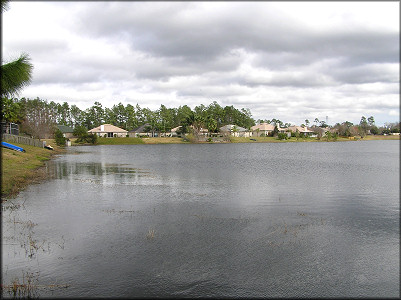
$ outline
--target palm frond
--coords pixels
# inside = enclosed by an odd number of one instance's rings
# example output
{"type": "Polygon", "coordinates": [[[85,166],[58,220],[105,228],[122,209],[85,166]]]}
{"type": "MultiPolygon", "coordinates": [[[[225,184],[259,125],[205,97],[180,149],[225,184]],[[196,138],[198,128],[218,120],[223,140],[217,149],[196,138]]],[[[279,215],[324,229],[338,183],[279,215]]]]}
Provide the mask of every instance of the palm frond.
{"type": "Polygon", "coordinates": [[[24,53],[16,60],[1,66],[0,74],[1,78],[1,97],[9,97],[17,93],[26,86],[30,84],[32,74],[33,66],[28,55],[24,53]]]}
{"type": "Polygon", "coordinates": [[[8,10],[9,4],[9,0],[2,0],[0,1],[1,7],[1,13],[7,10],[8,10]]]}

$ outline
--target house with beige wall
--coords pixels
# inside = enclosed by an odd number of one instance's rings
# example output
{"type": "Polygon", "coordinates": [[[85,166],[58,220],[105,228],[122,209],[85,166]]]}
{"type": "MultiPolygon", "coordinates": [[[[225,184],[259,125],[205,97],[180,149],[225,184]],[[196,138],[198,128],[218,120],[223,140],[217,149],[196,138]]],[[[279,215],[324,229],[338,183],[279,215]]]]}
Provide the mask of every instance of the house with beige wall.
{"type": "Polygon", "coordinates": [[[246,129],[242,127],[236,125],[228,124],[229,125],[222,126],[219,130],[221,133],[226,134],[237,137],[250,137],[251,135],[251,133],[246,129]]]}
{"type": "Polygon", "coordinates": [[[110,124],[103,124],[88,131],[88,133],[90,133],[98,135],[100,137],[126,137],[128,133],[128,131],[115,126],[110,124]]]}
{"type": "Polygon", "coordinates": [[[72,138],[74,137],[73,133],[74,129],[68,126],[64,125],[57,125],[57,128],[62,132],[63,136],[63,137],[68,138],[72,138]]]}
{"type": "Polygon", "coordinates": [[[314,134],[314,131],[310,130],[305,126],[306,127],[298,126],[292,125],[294,126],[289,126],[287,129],[295,133],[298,131],[301,134],[307,135],[311,135],[314,134]]]}
{"type": "Polygon", "coordinates": [[[270,132],[273,132],[275,126],[272,124],[264,123],[262,123],[251,127],[252,135],[253,136],[261,136],[263,133],[266,137],[270,132]]]}

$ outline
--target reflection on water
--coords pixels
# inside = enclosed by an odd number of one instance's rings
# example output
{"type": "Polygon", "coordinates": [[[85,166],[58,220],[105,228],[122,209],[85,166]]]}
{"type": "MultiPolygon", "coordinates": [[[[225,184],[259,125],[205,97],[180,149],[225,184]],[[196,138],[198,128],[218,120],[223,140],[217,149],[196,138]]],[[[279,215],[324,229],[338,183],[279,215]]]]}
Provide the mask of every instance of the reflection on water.
{"type": "Polygon", "coordinates": [[[48,171],[54,179],[42,184],[31,186],[16,199],[2,206],[2,242],[3,284],[9,285],[18,278],[20,284],[28,275],[35,280],[31,287],[41,297],[309,297],[398,297],[399,291],[399,142],[270,144],[200,145],[145,145],[80,147],[80,154],[69,153],[48,164],[48,171]]]}
{"type": "Polygon", "coordinates": [[[105,185],[126,184],[124,185],[135,184],[145,184],[150,181],[146,179],[154,179],[152,175],[149,171],[128,167],[124,165],[100,163],[73,163],[64,161],[60,162],[49,162],[47,165],[47,170],[51,178],[75,181],[84,181],[105,185]]]}

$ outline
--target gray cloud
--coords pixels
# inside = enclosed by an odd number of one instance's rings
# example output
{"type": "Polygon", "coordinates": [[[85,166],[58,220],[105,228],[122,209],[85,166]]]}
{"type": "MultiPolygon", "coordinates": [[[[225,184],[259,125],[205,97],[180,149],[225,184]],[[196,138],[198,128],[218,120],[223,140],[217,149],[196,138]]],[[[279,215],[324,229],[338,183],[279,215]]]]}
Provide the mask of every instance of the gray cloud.
{"type": "MultiPolygon", "coordinates": [[[[294,120],[309,118],[314,114],[321,119],[327,114],[342,117],[347,106],[351,116],[351,109],[359,110],[399,109],[399,27],[381,26],[380,13],[365,12],[363,2],[359,11],[347,10],[347,3],[343,3],[345,13],[333,12],[336,22],[327,17],[324,27],[319,21],[311,22],[310,18],[318,20],[320,11],[292,13],[288,8],[279,10],[281,3],[255,2],[52,2],[41,6],[41,10],[48,5],[58,14],[57,24],[45,24],[42,31],[36,35],[19,32],[17,38],[7,31],[7,44],[4,48],[6,53],[25,50],[30,53],[34,61],[35,67],[32,91],[39,85],[54,84],[87,93],[94,87],[101,90],[97,95],[111,95],[128,100],[143,97],[150,104],[159,106],[167,98],[170,103],[197,104],[217,100],[222,104],[236,104],[250,108],[255,117],[266,118],[279,117],[294,120]],[[50,32],[55,25],[59,26],[64,31],[50,32]],[[366,13],[369,17],[359,20],[366,13]]],[[[28,25],[36,18],[46,23],[46,17],[24,17],[28,25]]]]}

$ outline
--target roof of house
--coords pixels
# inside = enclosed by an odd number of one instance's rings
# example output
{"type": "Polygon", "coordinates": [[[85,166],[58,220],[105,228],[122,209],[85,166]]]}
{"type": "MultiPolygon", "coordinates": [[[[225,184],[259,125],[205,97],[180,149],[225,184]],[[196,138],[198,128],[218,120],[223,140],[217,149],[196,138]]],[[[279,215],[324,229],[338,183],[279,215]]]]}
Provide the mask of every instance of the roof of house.
{"type": "Polygon", "coordinates": [[[288,129],[294,132],[298,131],[297,130],[301,133],[311,133],[315,132],[310,130],[306,127],[297,126],[293,125],[293,126],[288,127],[288,129]]]}
{"type": "Polygon", "coordinates": [[[228,124],[229,125],[222,126],[220,129],[220,131],[231,131],[229,132],[233,131],[234,127],[236,128],[238,132],[243,132],[248,130],[244,128],[236,125],[228,124]]]}
{"type": "Polygon", "coordinates": [[[110,124],[105,124],[94,128],[88,131],[89,132],[94,133],[105,132],[122,133],[127,133],[128,131],[115,126],[110,124]],[[104,128],[102,131],[102,126],[104,126],[104,128]]]}
{"type": "Polygon", "coordinates": [[[132,130],[128,132],[135,133],[140,133],[144,132],[145,127],[150,127],[151,125],[147,123],[145,124],[133,129],[134,130],[132,130]]]}
{"type": "Polygon", "coordinates": [[[172,127],[171,132],[175,132],[181,128],[183,126],[179,126],[174,128],[173,129],[172,127]]]}
{"type": "Polygon", "coordinates": [[[258,129],[261,131],[273,131],[275,126],[271,124],[265,123],[261,123],[261,124],[253,126],[251,128],[252,131],[256,131],[258,129]]]}
{"type": "Polygon", "coordinates": [[[57,125],[57,128],[63,133],[73,133],[74,129],[68,126],[64,125],[57,125]]]}

